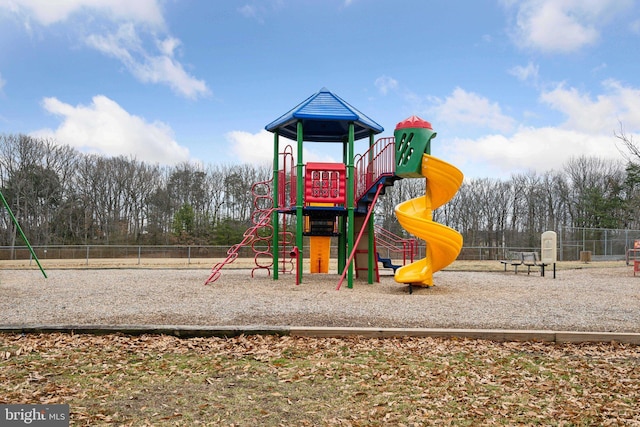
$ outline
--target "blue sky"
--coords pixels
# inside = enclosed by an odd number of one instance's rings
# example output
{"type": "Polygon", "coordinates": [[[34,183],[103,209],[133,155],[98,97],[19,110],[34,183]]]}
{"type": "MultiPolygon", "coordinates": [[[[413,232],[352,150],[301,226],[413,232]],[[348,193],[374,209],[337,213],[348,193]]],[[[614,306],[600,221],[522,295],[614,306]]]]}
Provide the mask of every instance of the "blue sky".
{"type": "MultiPolygon", "coordinates": [[[[640,139],[640,6],[636,0],[392,0],[65,0],[0,0],[0,133],[41,136],[86,152],[131,156],[154,163],[173,164],[187,161],[213,163],[271,162],[273,137],[263,127],[325,86],[385,128],[384,136],[391,136],[397,123],[414,114],[431,122],[438,135],[432,146],[432,154],[458,166],[469,177],[508,177],[511,173],[559,169],[572,156],[589,155],[622,160],[614,133],[623,124],[626,135],[640,139]]],[[[339,160],[341,149],[335,144],[305,143],[305,161],[339,160]]]]}

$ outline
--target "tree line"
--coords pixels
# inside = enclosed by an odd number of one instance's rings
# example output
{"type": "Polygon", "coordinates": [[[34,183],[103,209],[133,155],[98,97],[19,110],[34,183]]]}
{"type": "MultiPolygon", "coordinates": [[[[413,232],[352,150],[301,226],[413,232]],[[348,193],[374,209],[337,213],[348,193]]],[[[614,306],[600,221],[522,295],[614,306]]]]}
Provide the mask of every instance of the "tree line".
{"type": "MultiPolygon", "coordinates": [[[[50,141],[23,135],[0,135],[0,187],[21,227],[33,245],[74,244],[192,244],[223,245],[235,243],[250,224],[253,201],[250,188],[255,182],[271,179],[270,166],[209,164],[205,167],[196,163],[184,163],[174,166],[162,166],[123,156],[113,157],[82,153],[68,146],[61,146],[50,141]]],[[[13,246],[16,242],[16,230],[7,213],[3,208],[1,245],[13,246]]]]}
{"type": "MultiPolygon", "coordinates": [[[[33,245],[108,244],[164,245],[179,244],[202,245],[231,245],[241,240],[243,232],[250,226],[254,203],[252,189],[253,183],[269,180],[272,176],[271,165],[182,163],[174,166],[163,166],[124,156],[112,157],[85,153],[49,140],[23,135],[0,135],[0,188],[22,228],[33,245]]],[[[462,232],[466,246],[509,247],[538,247],[541,232],[567,227],[640,229],[637,213],[640,206],[640,168],[632,140],[622,132],[616,135],[630,151],[625,162],[582,156],[572,158],[560,170],[513,174],[509,179],[481,178],[466,180],[451,202],[434,211],[434,220],[462,232]]],[[[424,179],[404,179],[396,182],[379,201],[376,208],[376,221],[385,228],[400,235],[404,234],[395,217],[394,208],[400,202],[424,194],[424,179]]],[[[22,245],[6,209],[1,211],[0,246],[22,245]]]]}
{"type": "MultiPolygon", "coordinates": [[[[465,180],[459,190],[451,201],[434,212],[434,220],[462,232],[465,246],[484,247],[511,247],[534,248],[540,246],[540,235],[547,230],[557,231],[563,228],[581,228],[594,229],[593,233],[598,233],[597,229],[640,229],[638,218],[640,199],[640,169],[632,162],[625,166],[620,162],[592,157],[576,157],[569,160],[561,170],[541,173],[531,172],[513,174],[509,179],[483,178],[465,180]]],[[[394,193],[382,202],[381,210],[387,210],[408,197],[424,194],[424,182],[418,182],[419,187],[402,185],[403,192],[394,193]]],[[[394,217],[385,217],[384,227],[398,231],[394,217]]]]}

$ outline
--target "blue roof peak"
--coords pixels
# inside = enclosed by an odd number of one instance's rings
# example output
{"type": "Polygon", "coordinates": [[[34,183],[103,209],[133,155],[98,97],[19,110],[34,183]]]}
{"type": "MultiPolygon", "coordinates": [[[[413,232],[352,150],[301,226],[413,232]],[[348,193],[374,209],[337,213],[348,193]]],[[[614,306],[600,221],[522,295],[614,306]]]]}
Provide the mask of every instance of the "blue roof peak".
{"type": "Polygon", "coordinates": [[[357,140],[369,136],[370,133],[377,134],[384,130],[381,126],[335,94],[324,87],[317,92],[273,122],[267,125],[265,129],[293,140],[297,140],[297,123],[300,119],[303,124],[303,139],[308,141],[321,142],[345,142],[348,138],[349,123],[354,122],[354,139],[357,140]]]}

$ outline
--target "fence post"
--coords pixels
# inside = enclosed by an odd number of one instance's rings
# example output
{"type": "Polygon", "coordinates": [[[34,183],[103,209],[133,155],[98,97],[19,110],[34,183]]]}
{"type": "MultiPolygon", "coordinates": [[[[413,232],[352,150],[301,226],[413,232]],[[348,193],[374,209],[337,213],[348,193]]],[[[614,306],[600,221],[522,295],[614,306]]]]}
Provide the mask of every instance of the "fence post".
{"type": "Polygon", "coordinates": [[[138,265],[140,265],[141,261],[141,246],[138,246],[138,265]]]}
{"type": "Polygon", "coordinates": [[[563,225],[560,225],[559,228],[559,239],[560,257],[560,261],[564,261],[564,255],[563,242],[563,225]]]}

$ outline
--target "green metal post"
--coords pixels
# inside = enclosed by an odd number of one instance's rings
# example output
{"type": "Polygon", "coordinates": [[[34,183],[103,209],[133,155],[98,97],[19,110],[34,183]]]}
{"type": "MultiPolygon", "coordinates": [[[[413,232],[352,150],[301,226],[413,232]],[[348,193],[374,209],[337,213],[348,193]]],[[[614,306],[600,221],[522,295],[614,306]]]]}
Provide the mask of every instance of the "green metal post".
{"type": "Polygon", "coordinates": [[[0,196],[4,205],[8,212],[19,233],[26,244],[31,254],[35,260],[39,268],[45,278],[48,278],[38,258],[20,226],[12,211],[9,206],[9,205],[1,191],[0,192],[0,196]]]}
{"type": "MultiPolygon", "coordinates": [[[[354,198],[354,135],[354,124],[350,122],[349,127],[347,166],[347,233],[347,253],[352,253],[353,249],[355,236],[354,229],[355,220],[354,213],[354,207],[355,203],[354,198]]],[[[348,267],[347,278],[348,288],[353,288],[353,276],[354,270],[352,261],[348,267]]]]}
{"type": "MultiPolygon", "coordinates": [[[[347,253],[346,249],[347,237],[347,222],[345,216],[340,216],[338,219],[339,228],[338,245],[338,272],[343,271],[346,265],[347,253]]],[[[346,166],[348,164],[347,157],[348,159],[347,143],[343,141],[343,162],[346,166]]],[[[349,206],[345,202],[345,207],[349,206]]]]}
{"type": "Polygon", "coordinates": [[[296,245],[300,254],[297,258],[297,266],[299,274],[300,283],[302,282],[303,252],[303,225],[304,219],[303,215],[304,191],[303,162],[303,126],[301,121],[297,121],[297,165],[296,169],[297,173],[296,182],[297,193],[296,200],[296,245]]]}
{"type": "Polygon", "coordinates": [[[272,243],[273,253],[273,280],[278,280],[279,276],[279,215],[277,209],[279,207],[279,176],[278,178],[279,170],[279,135],[277,131],[274,134],[274,147],[273,170],[272,190],[273,200],[273,207],[276,208],[272,213],[271,222],[273,229],[272,243]]]}
{"type": "MultiPolygon", "coordinates": [[[[375,272],[375,266],[377,262],[377,258],[375,252],[375,237],[374,216],[374,212],[372,212],[369,220],[367,225],[368,227],[368,283],[373,284],[375,280],[374,274],[375,272]]],[[[369,143],[370,148],[374,146],[375,141],[373,132],[370,132],[369,143]]],[[[369,150],[369,164],[373,163],[373,150],[369,150]]],[[[369,205],[369,209],[373,209],[373,205],[369,205]]]]}

